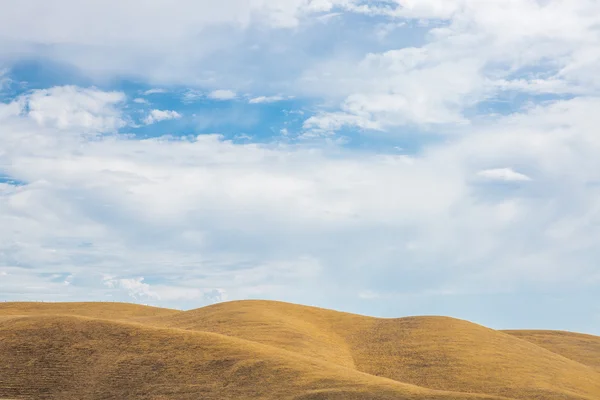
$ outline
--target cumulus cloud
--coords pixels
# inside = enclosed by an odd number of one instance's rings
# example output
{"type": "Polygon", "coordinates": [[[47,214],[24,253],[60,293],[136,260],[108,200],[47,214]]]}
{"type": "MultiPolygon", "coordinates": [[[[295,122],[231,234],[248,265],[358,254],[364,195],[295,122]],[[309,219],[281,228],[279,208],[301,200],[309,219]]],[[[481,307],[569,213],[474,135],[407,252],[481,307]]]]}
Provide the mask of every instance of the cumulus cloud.
{"type": "Polygon", "coordinates": [[[144,120],[145,125],[149,125],[158,122],[167,120],[178,119],[182,117],[182,115],[176,111],[172,110],[164,110],[152,109],[148,116],[144,120]]]}
{"type": "Polygon", "coordinates": [[[73,86],[63,86],[49,89],[36,90],[31,94],[20,99],[24,112],[40,125],[59,128],[65,130],[81,129],[87,131],[102,132],[113,131],[125,125],[125,123],[121,117],[121,110],[115,107],[126,99],[122,92],[106,92],[91,88],[80,88],[73,86]]]}
{"type": "Polygon", "coordinates": [[[456,1],[438,2],[432,0],[421,2],[399,1],[401,7],[387,10],[387,14],[401,18],[434,20],[429,30],[429,39],[419,47],[410,46],[379,52],[371,52],[349,64],[347,60],[329,59],[307,69],[302,80],[304,92],[313,94],[317,92],[322,96],[342,98],[339,109],[322,115],[311,124],[330,125],[332,120],[359,127],[370,126],[387,130],[406,125],[454,125],[469,122],[465,113],[480,103],[501,98],[509,93],[569,95],[599,93],[597,75],[590,73],[592,66],[600,65],[600,58],[597,50],[600,37],[596,28],[600,7],[596,3],[585,0],[572,2],[550,1],[545,4],[527,0],[507,2],[456,1]]]}
{"type": "MultiPolygon", "coordinates": [[[[214,91],[217,98],[231,99],[231,93],[216,94],[225,86],[236,92],[270,89],[274,91],[320,98],[339,106],[320,119],[344,121],[343,126],[374,127],[388,131],[407,124],[424,126],[468,123],[468,111],[478,104],[511,92],[564,94],[591,93],[600,88],[596,67],[600,61],[598,46],[598,3],[588,0],[534,2],[529,0],[499,1],[453,0],[445,2],[396,0],[382,4],[356,0],[312,1],[284,0],[275,2],[231,0],[219,3],[184,1],[176,11],[165,4],[158,3],[140,13],[141,7],[135,1],[107,8],[105,3],[92,2],[81,5],[71,0],[60,0],[51,11],[35,17],[44,22],[24,32],[25,6],[14,6],[0,17],[0,32],[9,62],[17,54],[32,54],[73,65],[93,76],[138,76],[154,82],[192,86],[204,93],[214,91]],[[366,31],[351,51],[343,51],[329,27],[313,24],[323,13],[335,12],[342,21],[349,21],[356,12],[373,19],[373,32],[366,31]],[[397,27],[421,25],[414,41],[392,37],[382,46],[379,32],[382,21],[397,27]],[[307,33],[319,28],[318,36],[327,52],[306,52],[314,38],[307,33]],[[293,28],[294,35],[277,35],[277,30],[293,28]],[[78,21],[87,21],[90,15],[95,16],[84,30],[78,21]],[[102,26],[117,26],[107,34],[102,26]],[[261,30],[272,31],[272,35],[257,35],[261,30]],[[61,26],[49,33],[45,26],[61,26]],[[132,21],[127,27],[118,20],[132,21]],[[171,29],[155,29],[169,25],[171,29]]],[[[35,11],[37,0],[31,0],[27,9],[35,11]]],[[[147,93],[159,93],[165,89],[150,89],[147,93]]],[[[338,24],[335,29],[350,25],[338,24]]]]}

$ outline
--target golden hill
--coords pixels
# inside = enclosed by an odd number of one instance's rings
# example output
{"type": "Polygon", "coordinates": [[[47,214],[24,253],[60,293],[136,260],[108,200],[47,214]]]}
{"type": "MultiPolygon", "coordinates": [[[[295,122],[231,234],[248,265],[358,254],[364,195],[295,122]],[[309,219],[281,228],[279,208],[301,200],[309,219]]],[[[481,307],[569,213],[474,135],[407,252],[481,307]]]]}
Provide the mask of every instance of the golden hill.
{"type": "Polygon", "coordinates": [[[600,370],[600,337],[576,333],[559,331],[528,331],[524,330],[520,331],[506,331],[505,332],[533,343],[565,357],[586,365],[594,367],[600,370]]]}
{"type": "Polygon", "coordinates": [[[600,338],[588,335],[542,331],[497,331],[464,321],[441,317],[417,317],[394,319],[380,319],[285,303],[262,301],[227,302],[187,312],[117,303],[0,303],[0,399],[298,399],[307,400],[330,399],[501,399],[600,400],[600,338]]]}

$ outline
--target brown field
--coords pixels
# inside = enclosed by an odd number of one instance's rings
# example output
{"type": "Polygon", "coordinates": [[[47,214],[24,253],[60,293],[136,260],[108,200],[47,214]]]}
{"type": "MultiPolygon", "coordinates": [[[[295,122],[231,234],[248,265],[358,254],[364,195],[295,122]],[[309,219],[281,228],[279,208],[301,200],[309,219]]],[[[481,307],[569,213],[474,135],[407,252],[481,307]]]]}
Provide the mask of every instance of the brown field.
{"type": "Polygon", "coordinates": [[[381,319],[279,302],[241,301],[225,303],[189,311],[181,311],[118,303],[0,303],[0,399],[287,399],[308,400],[383,399],[456,400],[479,399],[600,400],[600,337],[566,332],[544,331],[497,331],[465,321],[443,317],[414,317],[394,319],[381,319]]]}

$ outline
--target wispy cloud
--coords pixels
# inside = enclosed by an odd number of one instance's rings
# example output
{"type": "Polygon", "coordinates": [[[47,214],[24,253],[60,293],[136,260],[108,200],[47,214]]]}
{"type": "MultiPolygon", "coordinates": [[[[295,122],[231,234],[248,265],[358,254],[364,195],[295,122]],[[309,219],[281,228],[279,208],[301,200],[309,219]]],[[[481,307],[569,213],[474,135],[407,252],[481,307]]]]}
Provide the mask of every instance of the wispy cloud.
{"type": "Polygon", "coordinates": [[[4,69],[0,69],[0,94],[12,81],[8,76],[8,74],[9,70],[5,68],[4,69]]]}
{"type": "Polygon", "coordinates": [[[496,181],[511,181],[515,182],[524,181],[529,181],[532,179],[530,177],[524,174],[516,172],[511,168],[498,168],[494,169],[488,169],[480,171],[477,174],[478,176],[487,180],[496,181]]]}
{"type": "Polygon", "coordinates": [[[251,104],[267,103],[271,103],[281,101],[285,99],[283,96],[277,96],[279,95],[275,96],[260,96],[252,98],[248,101],[251,104]]]}
{"type": "Polygon", "coordinates": [[[167,93],[167,91],[166,89],[158,88],[152,88],[154,89],[149,89],[143,92],[144,95],[161,94],[167,93]]]}

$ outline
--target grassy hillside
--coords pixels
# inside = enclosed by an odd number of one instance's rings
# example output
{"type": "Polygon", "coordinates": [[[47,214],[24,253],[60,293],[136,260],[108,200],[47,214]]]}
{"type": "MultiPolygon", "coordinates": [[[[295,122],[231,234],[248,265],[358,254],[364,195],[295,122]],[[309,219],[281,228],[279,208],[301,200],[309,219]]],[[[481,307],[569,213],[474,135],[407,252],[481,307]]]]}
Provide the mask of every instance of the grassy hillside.
{"type": "Polygon", "coordinates": [[[224,303],[187,312],[116,303],[0,303],[0,398],[99,399],[325,399],[557,399],[600,400],[600,372],[597,367],[600,338],[585,335],[533,331],[499,332],[461,320],[439,317],[418,317],[395,319],[380,319],[285,303],[260,301],[224,303]]]}
{"type": "Polygon", "coordinates": [[[600,369],[600,337],[570,332],[554,331],[529,331],[523,330],[521,331],[504,331],[507,333],[528,341],[553,352],[580,363],[600,369]]]}

